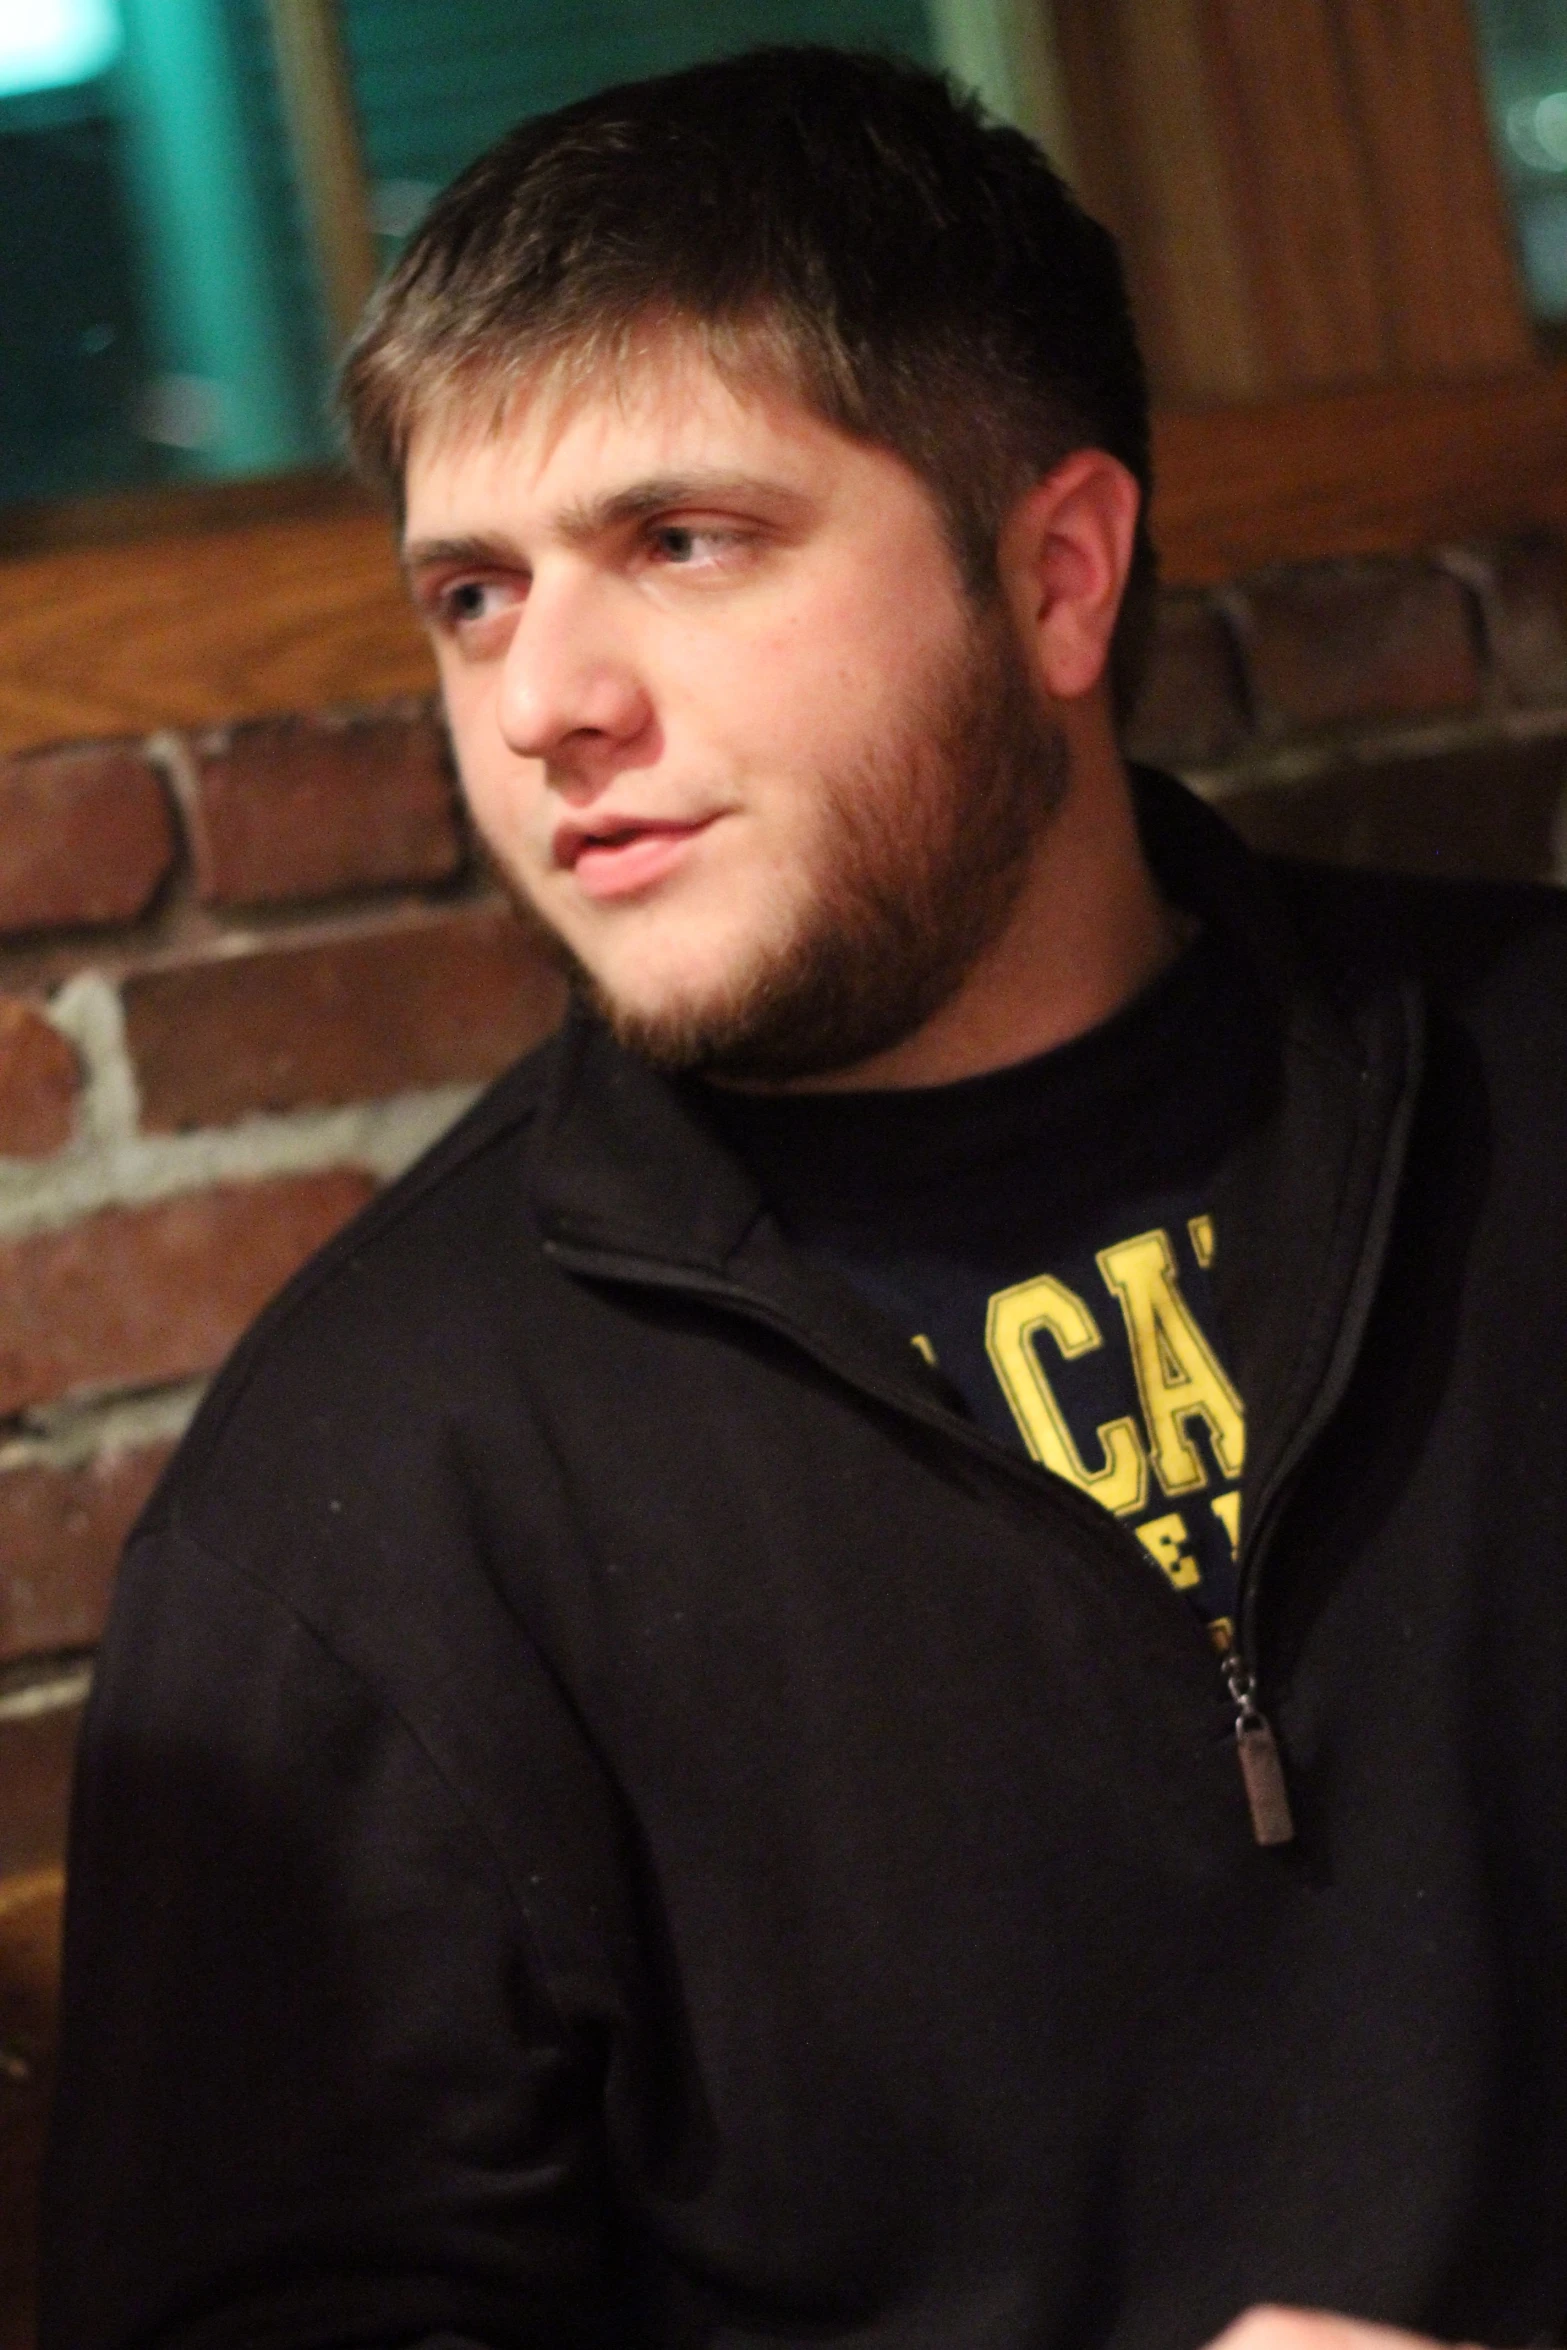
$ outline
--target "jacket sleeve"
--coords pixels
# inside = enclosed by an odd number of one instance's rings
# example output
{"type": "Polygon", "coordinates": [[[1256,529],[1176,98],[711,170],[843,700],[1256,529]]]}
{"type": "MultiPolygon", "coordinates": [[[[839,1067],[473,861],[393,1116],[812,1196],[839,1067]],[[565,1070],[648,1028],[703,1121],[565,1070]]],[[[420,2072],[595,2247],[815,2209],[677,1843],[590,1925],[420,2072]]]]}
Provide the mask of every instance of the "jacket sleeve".
{"type": "Polygon", "coordinates": [[[558,2013],[503,1868],[425,1739],[272,1593],[165,1530],[129,1555],[84,1732],[73,1818],[60,2073],[46,2187],[43,2350],[326,2350],[341,2345],[430,2344],[444,2350],[627,2341],[602,2147],[601,2057],[558,2013]]]}

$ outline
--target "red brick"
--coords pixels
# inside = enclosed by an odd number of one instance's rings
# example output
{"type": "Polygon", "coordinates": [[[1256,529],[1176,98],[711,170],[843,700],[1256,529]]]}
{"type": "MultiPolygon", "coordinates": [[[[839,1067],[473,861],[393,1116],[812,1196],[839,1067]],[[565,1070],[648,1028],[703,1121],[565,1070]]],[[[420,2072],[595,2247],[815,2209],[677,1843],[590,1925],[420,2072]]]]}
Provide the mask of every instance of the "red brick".
{"type": "Polygon", "coordinates": [[[259,943],[245,954],[215,954],[130,975],[124,985],[127,1037],[141,1092],[144,1125],[153,1131],[228,1123],[250,1112],[387,1097],[403,1090],[490,1077],[546,1033],[559,1018],[563,989],[538,945],[502,900],[486,900],[358,928],[259,943]]]}
{"type": "Polygon", "coordinates": [[[1148,670],[1126,738],[1127,753],[1135,759],[1178,767],[1208,764],[1232,754],[1244,739],[1246,724],[1236,651],[1223,621],[1201,596],[1166,593],[1160,597],[1148,670]]]}
{"type": "Polygon", "coordinates": [[[191,816],[191,840],[198,893],[206,904],[228,905],[313,897],[382,884],[435,882],[452,876],[462,865],[464,850],[445,735],[427,709],[416,707],[351,714],[276,719],[215,733],[193,744],[197,790],[191,816]]]}
{"type": "Polygon", "coordinates": [[[150,1492],[173,1447],[160,1444],[106,1454],[72,1469],[30,1464],[0,1474],[0,1666],[31,1653],[91,1646],[100,1636],[118,1556],[128,1530],[150,1492]]]}
{"type": "Polygon", "coordinates": [[[1567,703],[1567,554],[1560,542],[1543,535],[1502,546],[1492,552],[1489,568],[1493,584],[1488,609],[1493,657],[1511,699],[1527,706],[1567,703]]]}
{"type": "Polygon", "coordinates": [[[157,771],[139,750],[121,743],[37,752],[0,762],[0,836],[6,847],[0,862],[0,932],[121,923],[144,913],[172,865],[177,845],[167,796],[157,771]]]}
{"type": "Polygon", "coordinates": [[[70,1043],[34,1006],[20,1000],[0,998],[0,1156],[31,1157],[44,1156],[63,1146],[71,1137],[80,1070],[70,1043]]]}
{"type": "Polygon", "coordinates": [[[1553,877],[1559,855],[1557,827],[1567,790],[1567,743],[1512,745],[1344,769],[1302,785],[1255,789],[1225,798],[1221,810],[1255,846],[1271,851],[1358,866],[1382,867],[1420,874],[1539,880],[1553,877]]]}
{"type": "Polygon", "coordinates": [[[220,1186],[138,1207],[106,1209],[69,1227],[0,1243],[0,1417],[40,1402],[107,1385],[148,1385],[211,1369],[284,1279],[367,1199],[374,1185],[357,1170],[333,1169],[319,1174],[220,1186]]]}
{"type": "Polygon", "coordinates": [[[1421,717],[1470,709],[1480,701],[1484,683],[1467,594],[1456,578],[1429,565],[1369,561],[1301,567],[1251,581],[1240,600],[1254,701],[1274,730],[1421,717]]]}

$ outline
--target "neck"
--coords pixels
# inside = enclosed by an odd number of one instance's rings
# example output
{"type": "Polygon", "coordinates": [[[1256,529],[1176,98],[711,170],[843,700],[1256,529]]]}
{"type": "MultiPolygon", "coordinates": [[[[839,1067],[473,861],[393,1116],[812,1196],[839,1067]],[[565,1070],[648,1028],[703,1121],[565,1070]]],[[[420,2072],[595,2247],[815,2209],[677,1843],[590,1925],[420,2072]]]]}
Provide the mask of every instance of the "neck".
{"type": "Polygon", "coordinates": [[[984,1073],[1049,1051],[1100,1024],[1151,982],[1182,948],[1190,934],[1190,921],[1162,901],[1141,849],[1127,771],[1107,722],[1086,713],[1069,730],[1069,788],[1037,843],[1020,892],[1002,932],[971,969],[960,988],[920,1029],[879,1054],[830,1076],[801,1081],[794,1091],[929,1087],[984,1073]]]}

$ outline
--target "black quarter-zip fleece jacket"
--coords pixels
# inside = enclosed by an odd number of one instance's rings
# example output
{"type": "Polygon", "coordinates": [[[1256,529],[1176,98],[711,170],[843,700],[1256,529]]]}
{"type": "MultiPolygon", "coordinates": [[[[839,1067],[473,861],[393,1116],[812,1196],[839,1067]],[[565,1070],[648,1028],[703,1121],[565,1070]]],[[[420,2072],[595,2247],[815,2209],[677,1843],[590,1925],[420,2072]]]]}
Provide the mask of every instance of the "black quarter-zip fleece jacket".
{"type": "Polygon", "coordinates": [[[1555,895],[1261,868],[1177,787],[1144,778],[1145,836],[1167,892],[1246,941],[1277,1023],[1272,1075],[1218,1208],[1220,1300],[1249,1417],[1240,1640],[1289,1769],[1295,1841],[1259,1848],[1235,1762],[1235,1711],[1202,1628],[1099,1506],[959,1417],[898,1331],[784,1242],[750,1182],[672,1088],[575,1019],[297,1278],[230,1362],[130,1547],[86,1728],[73,1828],[62,2066],[49,2180],[45,2350],[862,2344],[877,2350],[1188,2350],[1255,2298],[1303,2301],[1501,2345],[1560,2339],[1567,2316],[1567,908],[1555,895]]]}

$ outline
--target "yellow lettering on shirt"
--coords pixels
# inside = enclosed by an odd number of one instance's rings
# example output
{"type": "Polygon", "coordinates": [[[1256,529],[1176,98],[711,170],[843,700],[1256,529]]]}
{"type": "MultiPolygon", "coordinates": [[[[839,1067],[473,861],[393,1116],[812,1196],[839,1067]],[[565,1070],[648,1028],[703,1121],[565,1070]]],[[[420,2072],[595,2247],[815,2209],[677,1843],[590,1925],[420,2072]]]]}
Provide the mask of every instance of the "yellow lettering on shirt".
{"type": "Polygon", "coordinates": [[[986,1350],[1030,1452],[1043,1466],[1079,1487],[1116,1515],[1128,1515],[1142,1508],[1147,1494],[1147,1462],[1135,1423],[1129,1415],[1105,1422],[1096,1431],[1105,1456],[1101,1467],[1089,1467],[1080,1454],[1040,1358],[1037,1341],[1045,1332],[1068,1361],[1103,1345],[1101,1333],[1086,1303],[1055,1276],[1041,1275],[996,1293],[988,1302],[986,1350]]]}
{"type": "Polygon", "coordinates": [[[1185,1519],[1178,1513],[1172,1513],[1135,1528],[1139,1540],[1176,1589],[1185,1590],[1195,1587],[1201,1579],[1197,1561],[1186,1548],[1189,1538],[1185,1519]]]}
{"type": "Polygon", "coordinates": [[[1234,1555],[1238,1556],[1240,1539],[1241,1494],[1239,1489],[1213,1496],[1209,1505],[1213,1515],[1225,1529],[1234,1555]]]}
{"type": "Polygon", "coordinates": [[[1166,1232],[1156,1229],[1099,1250],[1096,1261],[1124,1316],[1154,1469],[1165,1493],[1172,1496],[1202,1488],[1207,1482],[1202,1460],[1188,1433],[1188,1423],[1198,1419],[1207,1426],[1218,1465],[1226,1478],[1239,1478],[1245,1461],[1244,1406],[1181,1294],[1171,1245],[1166,1232]]]}

